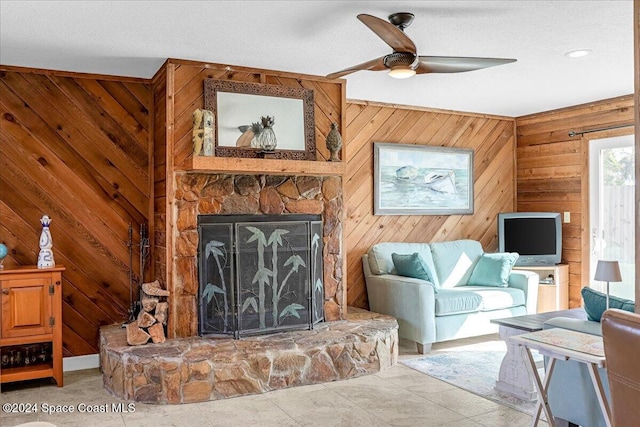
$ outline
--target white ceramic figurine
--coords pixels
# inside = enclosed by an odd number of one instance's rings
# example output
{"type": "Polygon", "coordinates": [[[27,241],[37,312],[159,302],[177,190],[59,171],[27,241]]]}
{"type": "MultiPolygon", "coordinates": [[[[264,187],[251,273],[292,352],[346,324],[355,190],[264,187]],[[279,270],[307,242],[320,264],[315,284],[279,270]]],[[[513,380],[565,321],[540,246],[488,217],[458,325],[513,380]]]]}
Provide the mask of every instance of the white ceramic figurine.
{"type": "Polygon", "coordinates": [[[43,216],[40,220],[43,228],[40,237],[39,243],[40,247],[40,251],[38,257],[37,266],[39,269],[50,268],[54,267],[55,265],[54,257],[52,249],[53,246],[52,239],[49,227],[51,220],[47,215],[43,215],[43,216]]]}

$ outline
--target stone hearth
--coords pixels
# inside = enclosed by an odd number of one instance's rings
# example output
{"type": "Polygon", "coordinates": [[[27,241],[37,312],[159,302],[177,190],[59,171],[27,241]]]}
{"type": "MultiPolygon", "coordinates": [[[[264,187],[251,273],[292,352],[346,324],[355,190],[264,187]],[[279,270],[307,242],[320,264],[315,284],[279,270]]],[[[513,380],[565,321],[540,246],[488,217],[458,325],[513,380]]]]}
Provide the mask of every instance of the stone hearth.
{"type": "Polygon", "coordinates": [[[176,404],[206,401],[266,392],[295,386],[314,384],[356,377],[378,372],[395,364],[398,356],[397,321],[393,318],[350,307],[346,320],[327,322],[310,331],[294,331],[243,339],[191,337],[168,340],[164,343],[133,347],[127,345],[125,330],[117,326],[102,327],[100,333],[100,356],[104,384],[108,391],[119,398],[145,403],[176,404]]]}

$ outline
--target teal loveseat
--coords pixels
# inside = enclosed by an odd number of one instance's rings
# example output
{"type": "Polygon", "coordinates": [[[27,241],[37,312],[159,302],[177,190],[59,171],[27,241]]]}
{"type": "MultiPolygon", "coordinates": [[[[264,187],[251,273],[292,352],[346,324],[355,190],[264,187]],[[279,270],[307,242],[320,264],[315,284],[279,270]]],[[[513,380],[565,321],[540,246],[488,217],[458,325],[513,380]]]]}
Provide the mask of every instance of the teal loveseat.
{"type": "Polygon", "coordinates": [[[536,313],[539,276],[535,273],[527,271],[511,271],[504,286],[469,286],[469,281],[476,265],[484,253],[480,242],[472,240],[459,240],[447,242],[428,243],[381,243],[374,245],[362,259],[370,310],[375,312],[395,316],[399,325],[399,336],[417,343],[418,353],[429,353],[432,343],[497,332],[497,325],[489,323],[493,319],[536,313]],[[392,258],[393,254],[411,254],[418,253],[427,265],[432,277],[431,281],[398,275],[392,258]]]}

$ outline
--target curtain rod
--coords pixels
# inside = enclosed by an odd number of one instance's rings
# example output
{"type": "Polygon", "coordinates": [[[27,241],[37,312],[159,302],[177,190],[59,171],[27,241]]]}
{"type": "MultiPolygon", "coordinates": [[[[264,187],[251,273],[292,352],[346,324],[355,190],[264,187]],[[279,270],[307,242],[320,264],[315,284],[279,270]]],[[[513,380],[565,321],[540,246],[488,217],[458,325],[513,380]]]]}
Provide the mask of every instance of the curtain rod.
{"type": "Polygon", "coordinates": [[[583,131],[573,131],[573,130],[568,133],[568,136],[572,137],[578,135],[582,135],[588,133],[615,129],[627,127],[632,127],[635,125],[633,124],[626,124],[624,125],[620,125],[601,128],[583,131]]]}

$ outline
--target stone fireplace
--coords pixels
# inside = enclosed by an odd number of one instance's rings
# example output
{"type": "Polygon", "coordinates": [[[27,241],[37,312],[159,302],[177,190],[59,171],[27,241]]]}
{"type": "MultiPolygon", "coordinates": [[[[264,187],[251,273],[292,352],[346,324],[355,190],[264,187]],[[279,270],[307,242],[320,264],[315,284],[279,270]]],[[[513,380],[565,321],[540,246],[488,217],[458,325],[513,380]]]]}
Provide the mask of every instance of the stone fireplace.
{"type": "MultiPolygon", "coordinates": [[[[396,319],[352,308],[346,313],[346,285],[343,279],[343,203],[341,178],[337,176],[293,176],[180,173],[175,176],[175,195],[173,200],[174,236],[166,245],[173,245],[173,262],[166,266],[171,300],[169,315],[169,339],[165,343],[142,346],[127,346],[124,330],[118,326],[100,328],[100,351],[103,379],[106,389],[119,398],[141,402],[168,404],[197,402],[265,392],[290,387],[352,378],[377,372],[396,363],[398,352],[396,319]],[[246,265],[252,283],[256,275],[251,266],[269,269],[264,275],[264,320],[261,320],[260,287],[227,295],[233,307],[252,321],[270,327],[277,323],[284,329],[271,328],[268,335],[254,336],[251,321],[247,331],[224,336],[218,333],[235,321],[225,317],[223,305],[216,308],[224,314],[213,322],[213,331],[207,330],[199,320],[206,322],[198,308],[198,297],[221,296],[222,284],[211,276],[203,276],[203,268],[198,265],[198,252],[211,254],[207,262],[217,269],[216,248],[221,252],[222,233],[205,234],[203,239],[198,229],[204,218],[236,218],[246,215],[269,222],[276,216],[287,219],[305,217],[311,234],[278,244],[278,238],[299,233],[292,229],[283,234],[280,223],[267,228],[249,225],[240,231],[240,241],[248,242],[254,233],[257,239],[248,243],[256,246],[264,233],[262,261],[254,255],[233,267],[228,263],[227,281],[233,271],[242,271],[246,265]],[[306,299],[310,300],[305,317],[302,303],[273,297],[273,265],[278,265],[277,281],[280,294],[305,292],[305,281],[310,287],[306,299]],[[297,275],[295,282],[304,284],[301,289],[281,285],[295,263],[301,273],[302,261],[308,268],[316,255],[322,262],[316,262],[317,271],[306,276],[297,275]],[[272,263],[273,253],[265,251],[274,244],[298,249],[278,254],[278,263],[272,263]],[[297,319],[293,313],[298,314],[307,328],[312,325],[313,330],[301,330],[287,321],[297,319]],[[313,291],[318,277],[324,286],[316,295],[313,291]],[[273,321],[275,312],[278,319],[286,316],[287,322],[273,321]],[[305,241],[312,252],[304,256],[305,241]],[[318,234],[317,247],[313,239],[318,234]],[[314,324],[323,317],[325,322],[314,324]]],[[[287,284],[294,284],[294,272],[287,280],[287,284]]],[[[232,232],[228,240],[237,241],[232,232]]],[[[217,252],[222,267],[222,256],[217,252]]]]}
{"type": "Polygon", "coordinates": [[[170,290],[175,297],[169,314],[169,337],[189,337],[198,335],[198,291],[199,287],[198,266],[198,249],[200,244],[198,233],[198,217],[206,215],[279,215],[296,214],[317,215],[321,219],[322,227],[320,238],[321,257],[323,261],[321,276],[323,285],[322,305],[325,321],[341,320],[345,312],[344,302],[346,289],[342,281],[343,258],[342,236],[343,220],[342,186],[340,177],[205,174],[199,173],[184,173],[176,175],[174,208],[176,212],[174,263],[170,290]]]}
{"type": "Polygon", "coordinates": [[[243,336],[272,333],[285,330],[310,329],[323,320],[324,291],[322,277],[322,223],[319,215],[282,214],[278,215],[198,215],[199,250],[198,255],[199,285],[198,301],[199,321],[199,335],[230,335],[236,338],[243,336]]]}

